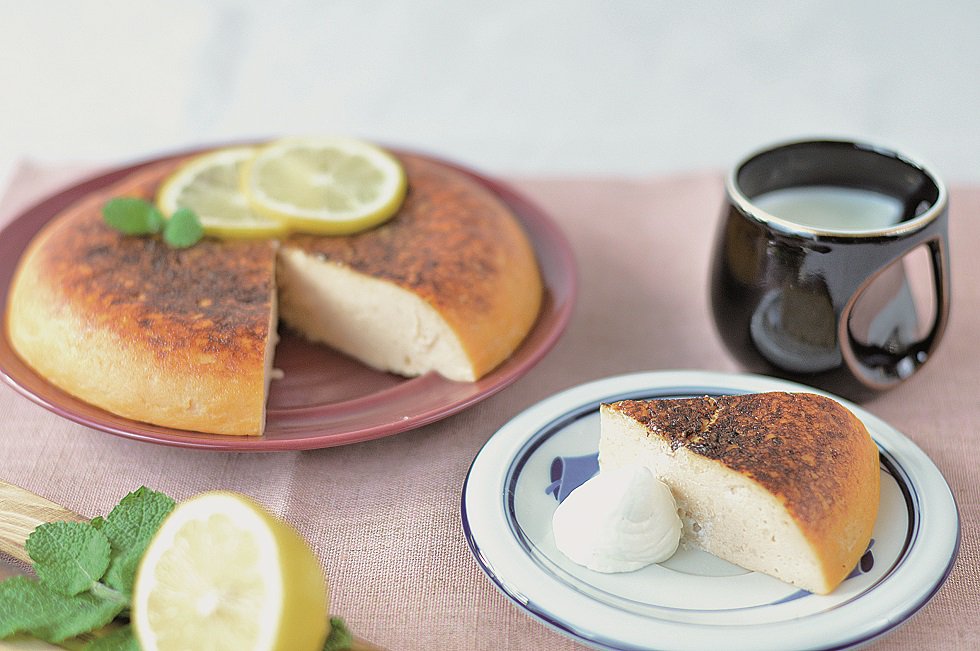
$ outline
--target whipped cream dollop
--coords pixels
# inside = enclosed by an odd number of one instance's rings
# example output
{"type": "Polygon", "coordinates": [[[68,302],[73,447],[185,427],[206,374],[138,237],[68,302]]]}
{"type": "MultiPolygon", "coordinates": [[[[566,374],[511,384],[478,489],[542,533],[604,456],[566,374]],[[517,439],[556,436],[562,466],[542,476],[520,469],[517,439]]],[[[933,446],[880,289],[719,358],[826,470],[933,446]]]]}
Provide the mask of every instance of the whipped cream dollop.
{"type": "Polygon", "coordinates": [[[614,469],[604,470],[570,493],[555,511],[552,523],[556,547],[571,560],[594,571],[609,573],[632,571],[669,559],[677,550],[682,528],[675,501],[668,486],[654,476],[647,467],[637,464],[614,469]]]}

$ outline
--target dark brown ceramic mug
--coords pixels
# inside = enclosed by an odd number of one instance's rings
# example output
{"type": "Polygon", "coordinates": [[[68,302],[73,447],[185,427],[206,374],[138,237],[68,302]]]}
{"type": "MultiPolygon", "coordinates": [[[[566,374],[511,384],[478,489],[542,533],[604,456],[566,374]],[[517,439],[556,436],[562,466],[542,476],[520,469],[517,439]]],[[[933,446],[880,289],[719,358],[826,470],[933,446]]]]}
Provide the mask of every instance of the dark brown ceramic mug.
{"type": "Polygon", "coordinates": [[[895,151],[862,142],[822,139],[783,143],[752,154],[734,167],[726,182],[727,202],[716,244],[710,281],[713,316],[723,341],[736,358],[750,370],[784,376],[858,400],[893,387],[910,377],[930,358],[941,338],[949,317],[950,282],[949,278],[947,193],[941,181],[927,167],[895,151]],[[930,315],[918,314],[906,277],[903,260],[914,250],[925,250],[931,274],[930,315]]]}

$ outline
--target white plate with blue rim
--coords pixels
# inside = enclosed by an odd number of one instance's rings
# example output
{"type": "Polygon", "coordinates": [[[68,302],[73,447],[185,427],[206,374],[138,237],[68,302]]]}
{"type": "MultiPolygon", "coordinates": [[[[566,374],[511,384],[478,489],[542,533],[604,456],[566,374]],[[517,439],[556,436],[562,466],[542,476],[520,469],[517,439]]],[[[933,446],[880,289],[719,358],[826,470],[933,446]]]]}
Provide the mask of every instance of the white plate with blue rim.
{"type": "Polygon", "coordinates": [[[630,573],[601,574],[576,565],[556,549],[551,528],[552,514],[562,499],[598,471],[599,404],[618,400],[711,396],[770,391],[819,391],[803,385],[761,376],[694,371],[669,371],[616,376],[570,388],[528,408],[497,431],[477,454],[466,478],[462,496],[462,525],[471,551],[486,575],[511,601],[534,618],[590,647],[621,651],[679,651],[710,648],[737,650],[845,649],[863,645],[901,625],[934,596],[950,572],[959,548],[960,524],[954,497],[940,472],[920,448],[893,427],[852,403],[835,397],[863,421],[881,451],[881,504],[870,547],[847,579],[830,595],[813,595],[768,576],[745,570],[699,550],[682,548],[668,561],[630,573]]]}

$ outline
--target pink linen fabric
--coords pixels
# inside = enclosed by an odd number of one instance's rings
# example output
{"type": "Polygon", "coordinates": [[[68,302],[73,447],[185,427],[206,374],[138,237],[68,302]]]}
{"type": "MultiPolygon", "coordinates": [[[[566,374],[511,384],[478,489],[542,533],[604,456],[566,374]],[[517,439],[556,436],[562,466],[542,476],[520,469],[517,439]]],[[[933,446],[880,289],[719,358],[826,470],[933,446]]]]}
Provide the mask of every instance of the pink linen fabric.
{"type": "MultiPolygon", "coordinates": [[[[580,294],[570,326],[554,350],[531,372],[509,388],[466,411],[432,425],[381,440],[310,452],[232,453],[185,450],[124,440],[65,421],[4,387],[0,387],[0,478],[27,488],[86,515],[104,514],[128,491],[145,484],[180,499],[208,489],[229,489],[249,494],[295,526],[312,544],[330,578],[333,613],[343,616],[358,635],[391,650],[570,650],[584,647],[536,621],[508,601],[482,573],[467,548],[460,522],[461,488],[470,463],[485,441],[514,414],[558,391],[589,380],[634,371],[677,369],[739,370],[722,347],[710,319],[707,288],[709,260],[723,198],[722,173],[709,171],[654,178],[512,178],[507,181],[550,214],[571,240],[580,273],[580,294]]],[[[869,649],[980,649],[980,485],[977,480],[980,451],[980,269],[975,259],[980,245],[980,186],[951,188],[952,318],[945,340],[931,362],[909,382],[862,405],[916,441],[943,472],[957,499],[962,520],[962,542],[958,562],[938,595],[913,619],[869,649]]],[[[23,164],[16,170],[0,209],[0,227],[34,201],[93,170],[84,167],[23,164]]]]}

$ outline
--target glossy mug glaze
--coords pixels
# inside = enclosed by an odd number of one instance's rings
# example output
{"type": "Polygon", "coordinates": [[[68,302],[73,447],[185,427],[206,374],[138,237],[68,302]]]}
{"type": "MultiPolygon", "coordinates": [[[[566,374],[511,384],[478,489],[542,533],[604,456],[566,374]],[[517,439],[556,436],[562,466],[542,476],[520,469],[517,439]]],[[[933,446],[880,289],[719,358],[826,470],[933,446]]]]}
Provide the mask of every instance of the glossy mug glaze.
{"type": "Polygon", "coordinates": [[[925,166],[893,150],[849,140],[822,139],[787,142],[751,154],[733,168],[726,182],[727,203],[716,241],[710,284],[713,316],[724,344],[749,370],[783,376],[860,400],[895,386],[914,374],[932,355],[941,338],[949,317],[950,282],[949,278],[947,192],[941,181],[925,166]],[[844,216],[834,225],[808,225],[768,213],[753,201],[778,190],[825,187],[874,193],[897,199],[896,223],[847,227],[844,216]],[[919,319],[906,279],[902,259],[918,247],[925,247],[931,268],[934,312],[925,329],[918,326],[919,319]]]}

